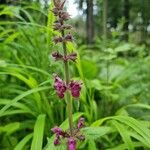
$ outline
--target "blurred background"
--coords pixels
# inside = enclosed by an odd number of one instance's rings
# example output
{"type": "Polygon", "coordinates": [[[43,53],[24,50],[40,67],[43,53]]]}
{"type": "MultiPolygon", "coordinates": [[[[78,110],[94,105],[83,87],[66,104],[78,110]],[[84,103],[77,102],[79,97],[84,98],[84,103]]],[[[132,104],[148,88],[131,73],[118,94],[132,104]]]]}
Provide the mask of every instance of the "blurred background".
{"type": "MultiPolygon", "coordinates": [[[[84,84],[81,94],[80,100],[75,100],[73,106],[76,121],[82,114],[86,119],[86,125],[91,126],[97,119],[118,115],[129,116],[142,121],[139,128],[149,127],[150,115],[150,0],[67,0],[66,7],[72,18],[67,22],[74,27],[71,31],[74,36],[74,44],[68,43],[68,50],[75,50],[79,52],[80,58],[76,64],[70,64],[70,73],[73,78],[83,80],[84,84]]],[[[63,68],[60,62],[56,62],[52,59],[51,54],[53,50],[61,49],[61,46],[53,44],[53,36],[57,34],[53,29],[53,22],[56,20],[51,11],[53,5],[50,0],[0,0],[0,150],[19,150],[23,149],[41,150],[42,147],[48,150],[52,150],[51,146],[51,138],[52,134],[49,130],[55,125],[59,125],[66,119],[67,115],[65,101],[60,101],[55,93],[53,86],[53,73],[57,73],[63,77],[63,68]]],[[[121,137],[122,133],[111,121],[107,121],[104,125],[112,127],[112,130],[95,142],[92,140],[79,144],[79,149],[83,149],[93,150],[97,149],[122,150],[127,148],[124,141],[121,137]]],[[[140,150],[149,150],[149,144],[141,137],[135,136],[135,132],[131,134],[132,138],[128,141],[131,148],[135,147],[140,150]]],[[[124,134],[130,131],[126,136],[130,135],[133,128],[128,124],[120,124],[125,131],[124,134]]],[[[67,126],[64,122],[63,126],[66,130],[67,126]]],[[[150,131],[145,130],[145,134],[150,131]]]]}

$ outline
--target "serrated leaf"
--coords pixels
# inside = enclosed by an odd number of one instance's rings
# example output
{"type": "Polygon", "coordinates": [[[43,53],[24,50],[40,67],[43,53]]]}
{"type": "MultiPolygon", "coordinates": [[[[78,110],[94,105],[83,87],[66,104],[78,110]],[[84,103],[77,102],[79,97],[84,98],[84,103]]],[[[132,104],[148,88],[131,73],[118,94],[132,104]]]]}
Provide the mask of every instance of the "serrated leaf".
{"type": "Polygon", "coordinates": [[[86,137],[86,138],[91,139],[96,139],[106,134],[110,133],[111,129],[112,130],[110,127],[106,127],[102,126],[100,127],[86,127],[81,130],[86,137]]]}

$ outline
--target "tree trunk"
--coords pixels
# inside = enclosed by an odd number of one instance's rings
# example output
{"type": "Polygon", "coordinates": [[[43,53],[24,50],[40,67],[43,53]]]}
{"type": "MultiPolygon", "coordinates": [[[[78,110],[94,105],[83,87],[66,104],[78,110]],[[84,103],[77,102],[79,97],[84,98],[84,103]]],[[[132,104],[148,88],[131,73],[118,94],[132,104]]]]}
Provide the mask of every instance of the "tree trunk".
{"type": "Polygon", "coordinates": [[[108,4],[108,1],[107,0],[103,0],[103,33],[104,39],[107,39],[107,10],[108,6],[107,8],[108,4]]]}
{"type": "Polygon", "coordinates": [[[130,5],[129,0],[124,0],[123,13],[124,19],[125,17],[125,22],[123,28],[124,35],[123,36],[123,40],[128,41],[128,30],[130,15],[130,5]]]}
{"type": "Polygon", "coordinates": [[[0,4],[6,4],[7,3],[6,0],[0,0],[0,4]]]}
{"type": "Polygon", "coordinates": [[[93,10],[93,0],[86,0],[87,4],[87,8],[86,12],[87,18],[86,19],[86,23],[87,37],[87,44],[92,44],[94,41],[94,25],[93,10]]]}

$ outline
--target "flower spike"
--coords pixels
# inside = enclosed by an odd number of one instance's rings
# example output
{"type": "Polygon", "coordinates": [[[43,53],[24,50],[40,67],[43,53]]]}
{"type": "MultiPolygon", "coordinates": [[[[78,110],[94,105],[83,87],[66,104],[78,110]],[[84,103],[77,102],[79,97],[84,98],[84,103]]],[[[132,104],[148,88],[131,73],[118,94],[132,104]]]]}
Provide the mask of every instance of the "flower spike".
{"type": "MultiPolygon", "coordinates": [[[[54,77],[54,90],[55,88],[57,94],[60,99],[63,99],[66,93],[66,101],[68,105],[69,106],[73,105],[72,104],[71,100],[68,99],[72,98],[70,96],[74,97],[75,98],[79,98],[82,84],[80,81],[75,81],[70,79],[69,68],[69,61],[75,62],[77,58],[77,53],[73,52],[72,53],[68,53],[67,44],[67,42],[73,42],[74,39],[71,33],[66,34],[66,30],[68,30],[72,29],[72,25],[65,24],[66,21],[70,19],[70,17],[69,13],[65,11],[64,7],[66,0],[53,0],[54,2],[54,6],[53,10],[51,10],[56,18],[56,21],[54,21],[53,29],[54,31],[58,31],[60,34],[56,36],[55,36],[53,40],[55,44],[61,43],[62,44],[63,52],[56,51],[52,53],[52,57],[57,61],[58,60],[62,61],[64,65],[65,76],[66,80],[64,82],[59,76],[55,74],[54,77]],[[65,91],[70,91],[68,92],[65,91]]],[[[80,132],[80,129],[84,127],[84,118],[80,118],[80,119],[75,127],[73,124],[72,109],[72,107],[67,107],[68,111],[69,130],[65,131],[58,127],[57,126],[51,129],[51,131],[55,134],[54,145],[56,146],[60,144],[61,144],[61,139],[67,140],[66,141],[66,145],[67,143],[68,150],[76,150],[76,145],[78,140],[83,141],[85,140],[85,136],[80,132]]]]}

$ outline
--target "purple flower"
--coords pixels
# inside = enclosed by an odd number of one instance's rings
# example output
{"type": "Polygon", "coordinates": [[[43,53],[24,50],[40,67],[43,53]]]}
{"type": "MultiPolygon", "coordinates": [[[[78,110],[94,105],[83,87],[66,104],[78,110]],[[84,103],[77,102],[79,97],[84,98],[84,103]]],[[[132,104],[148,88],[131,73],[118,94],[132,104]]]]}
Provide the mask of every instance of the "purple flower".
{"type": "Polygon", "coordinates": [[[50,130],[52,131],[52,132],[56,134],[61,135],[62,131],[63,133],[62,129],[56,126],[50,130]]]}
{"type": "Polygon", "coordinates": [[[57,93],[60,98],[64,98],[64,94],[66,90],[67,89],[65,84],[61,78],[60,78],[56,75],[55,74],[55,79],[54,88],[56,89],[57,93]]]}
{"type": "Polygon", "coordinates": [[[72,96],[76,98],[78,98],[80,95],[81,85],[82,83],[78,81],[71,81],[69,84],[69,88],[71,91],[72,96]]]}
{"type": "Polygon", "coordinates": [[[58,52],[53,52],[52,55],[55,59],[56,60],[60,60],[64,57],[58,52]]]}
{"type": "Polygon", "coordinates": [[[51,130],[54,134],[55,132],[56,137],[54,141],[54,145],[58,145],[60,142],[60,135],[63,135],[64,133],[61,128],[60,128],[56,126],[57,127],[52,128],[51,130]]]}
{"type": "Polygon", "coordinates": [[[85,119],[84,118],[80,118],[79,123],[78,121],[77,128],[79,129],[83,127],[84,127],[84,123],[85,119]]]}
{"type": "Polygon", "coordinates": [[[54,141],[54,145],[59,145],[60,143],[59,138],[57,136],[54,141]]]}
{"type": "Polygon", "coordinates": [[[76,142],[74,138],[70,137],[68,140],[68,150],[76,150],[76,142]]]}

